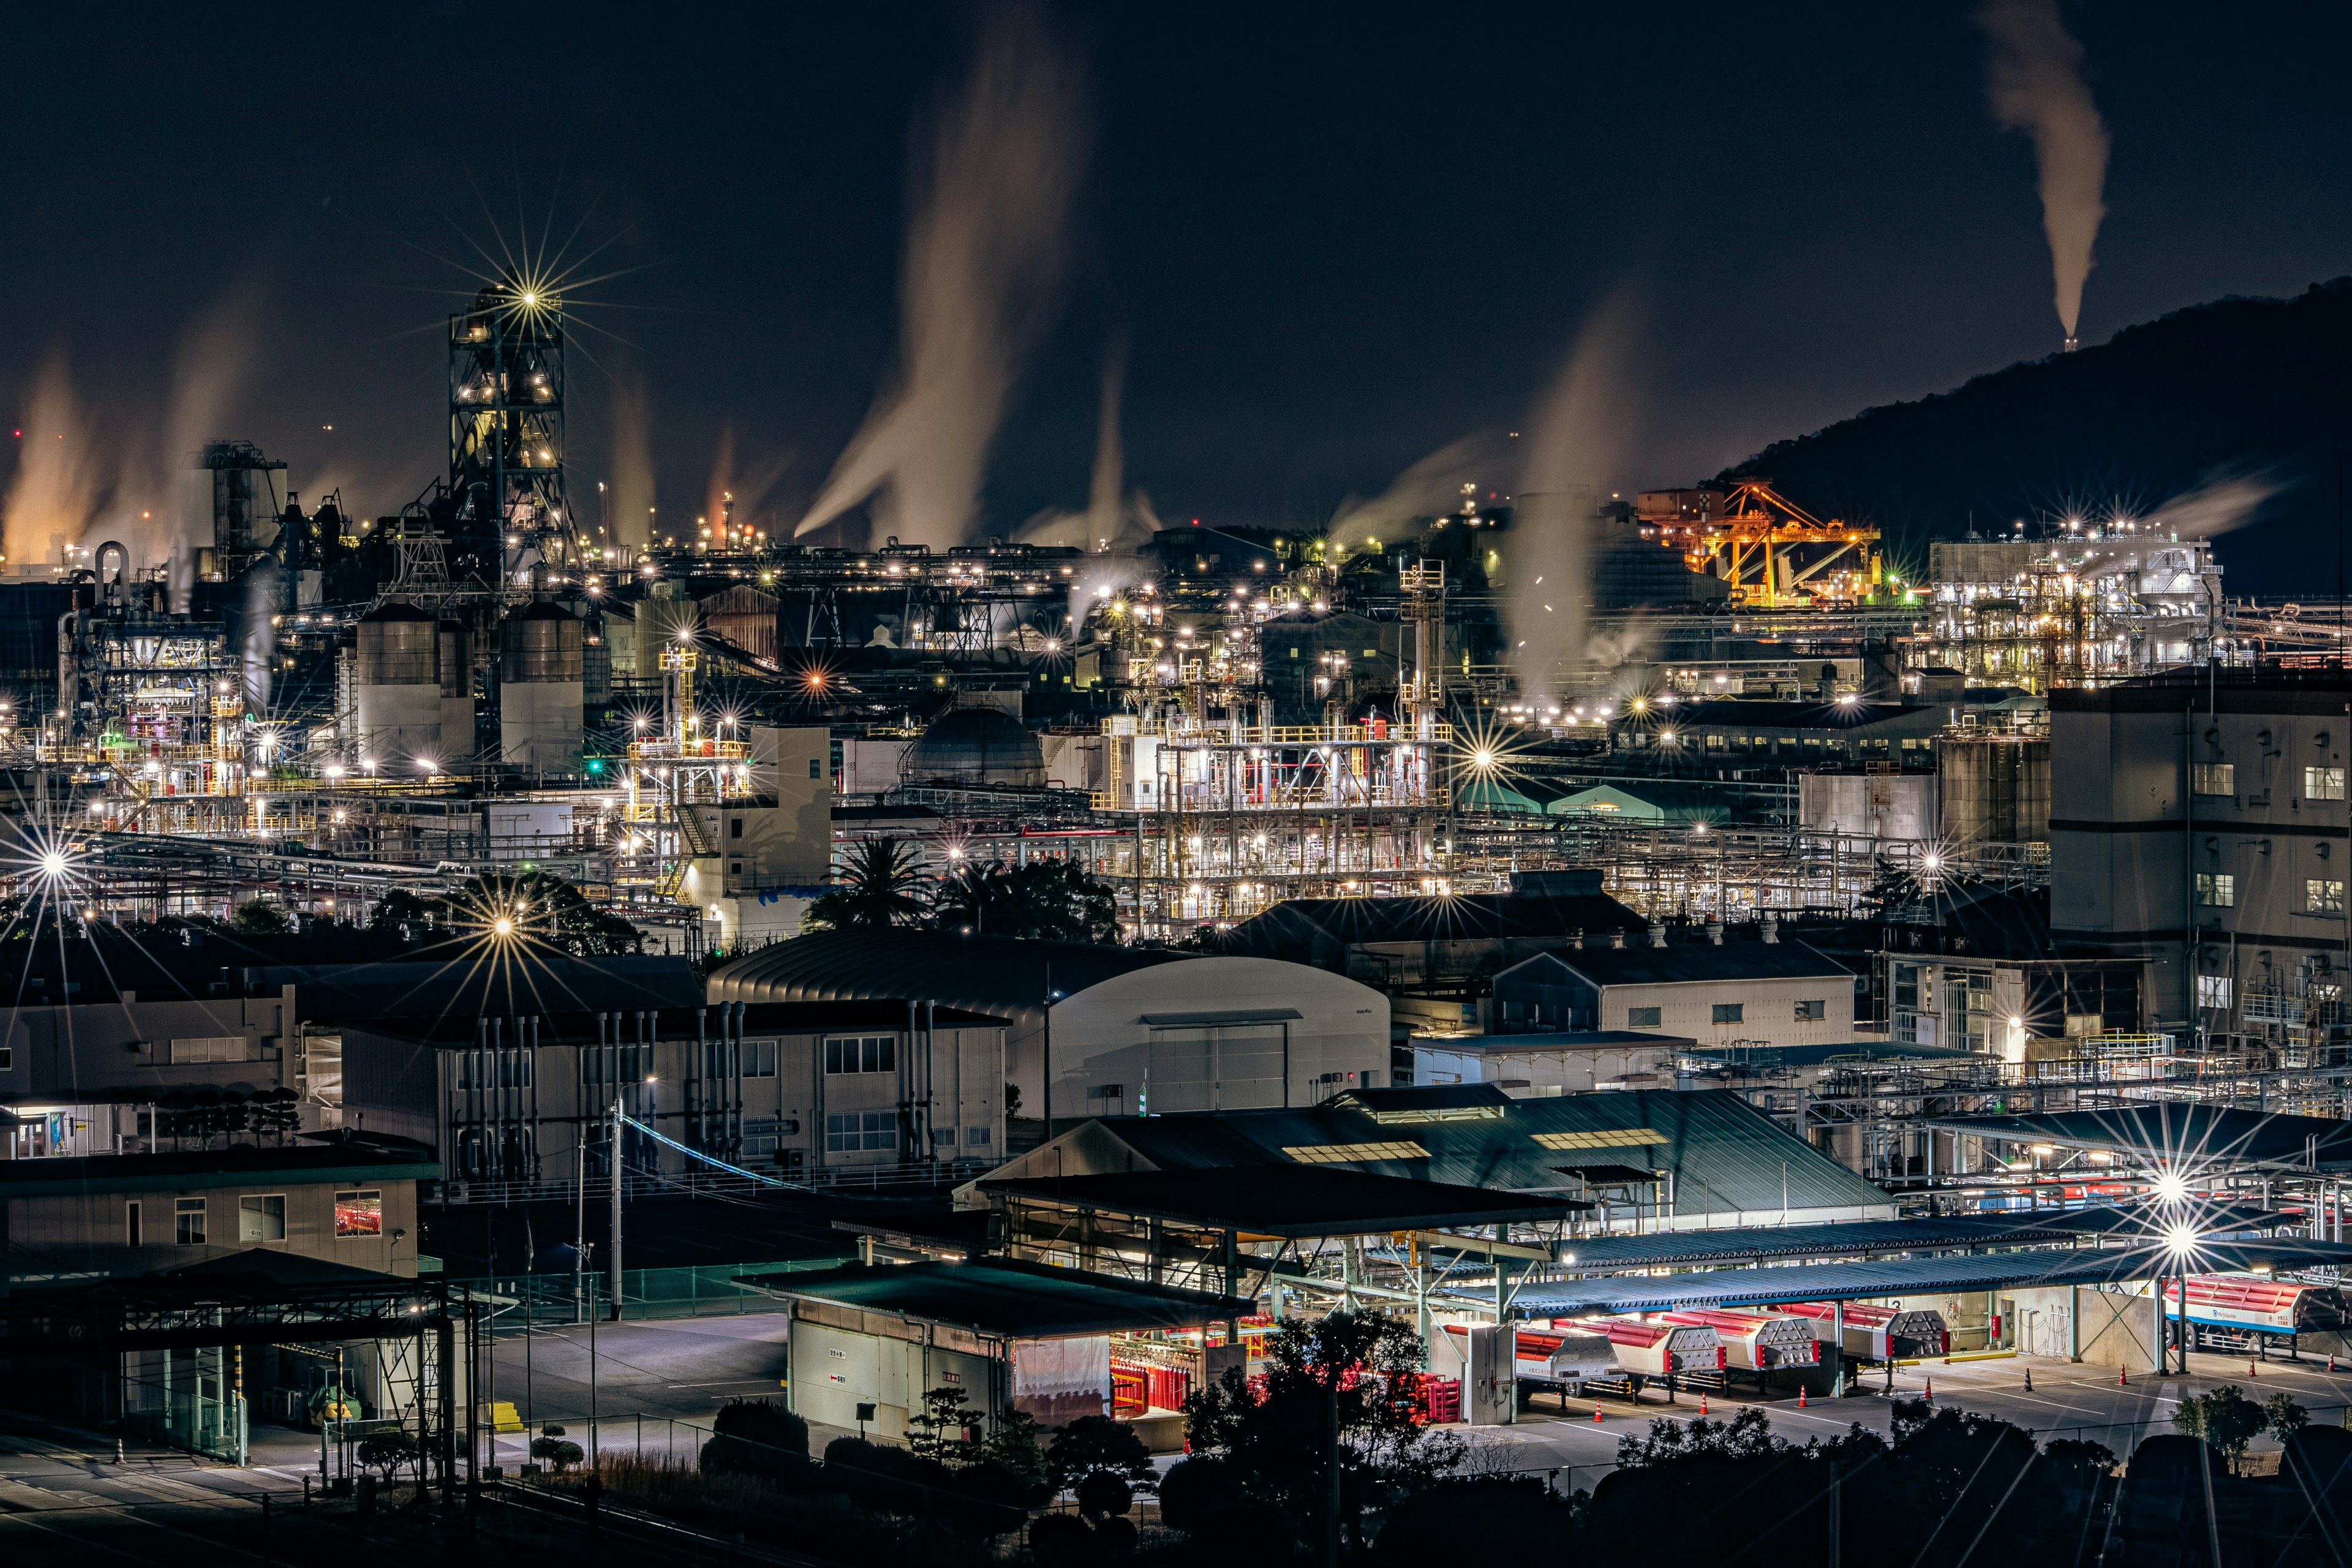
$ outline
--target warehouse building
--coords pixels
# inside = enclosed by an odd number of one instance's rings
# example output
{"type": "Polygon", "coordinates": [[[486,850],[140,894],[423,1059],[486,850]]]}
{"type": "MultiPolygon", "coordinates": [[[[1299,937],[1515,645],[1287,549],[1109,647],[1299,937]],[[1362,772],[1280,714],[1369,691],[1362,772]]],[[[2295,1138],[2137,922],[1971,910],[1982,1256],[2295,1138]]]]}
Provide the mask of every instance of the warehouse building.
{"type": "Polygon", "coordinates": [[[1019,1107],[1008,1113],[1064,1125],[1083,1118],[1313,1104],[1340,1089],[1387,1085],[1389,1004],[1380,993],[1343,976],[1302,964],[1249,956],[1195,956],[1169,952],[906,930],[826,931],[782,942],[732,962],[710,976],[713,1003],[891,1002],[952,1007],[1005,1021],[1005,1081],[1019,1090],[1019,1107]]]}

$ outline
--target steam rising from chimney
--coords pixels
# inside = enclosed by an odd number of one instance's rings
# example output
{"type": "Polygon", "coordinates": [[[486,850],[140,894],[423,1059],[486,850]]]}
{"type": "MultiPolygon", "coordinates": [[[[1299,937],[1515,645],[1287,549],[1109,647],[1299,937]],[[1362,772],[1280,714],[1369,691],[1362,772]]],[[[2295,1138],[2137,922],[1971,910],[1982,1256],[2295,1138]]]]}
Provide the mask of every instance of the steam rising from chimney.
{"type": "Polygon", "coordinates": [[[1994,0],[1976,16],[1991,43],[1987,79],[1992,113],[2003,129],[2028,131],[2034,143],[2046,234],[2053,258],[2056,307],[2069,351],[2075,346],[2084,284],[2093,265],[2094,240],[2105,213],[2101,192],[2111,142],[2081,71],[2082,46],[2064,27],[2053,0],[1994,0]]]}
{"type": "Polygon", "coordinates": [[[181,339],[166,418],[164,445],[159,456],[165,479],[160,488],[166,498],[158,521],[134,530],[133,555],[141,564],[168,558],[173,610],[185,614],[188,595],[179,586],[182,572],[193,583],[195,549],[214,543],[212,473],[194,467],[204,446],[229,436],[234,405],[251,368],[253,345],[261,339],[258,285],[248,282],[201,319],[181,339]]]}
{"type": "Polygon", "coordinates": [[[614,381],[613,405],[614,426],[611,489],[607,499],[613,545],[643,546],[650,542],[650,525],[655,522],[656,488],[646,390],[641,379],[625,376],[614,381]]]}
{"type": "Polygon", "coordinates": [[[911,543],[946,546],[965,538],[977,514],[987,458],[1022,362],[1047,322],[1061,278],[1066,222],[1083,160],[1083,97],[1078,69],[1049,35],[1040,13],[1023,5],[992,10],[971,78],[940,116],[914,199],[901,285],[902,340],[898,381],[880,397],[795,532],[803,535],[871,497],[879,531],[911,543]]]}
{"type": "Polygon", "coordinates": [[[57,564],[59,545],[79,544],[96,512],[102,486],[93,437],[76,398],[66,362],[60,354],[47,361],[27,395],[16,457],[17,468],[5,503],[5,522],[0,531],[11,565],[57,564]]]}
{"type": "Polygon", "coordinates": [[[1460,509],[1464,486],[1482,479],[1496,483],[1509,456],[1498,433],[1489,432],[1461,438],[1421,458],[1402,472],[1381,495],[1368,500],[1353,497],[1342,503],[1327,531],[1331,541],[1352,551],[1361,547],[1368,538],[1393,541],[1415,530],[1415,519],[1443,518],[1460,509]]]}
{"type": "Polygon", "coordinates": [[[1126,340],[1115,337],[1107,351],[1102,374],[1098,411],[1097,442],[1089,493],[1087,549],[1104,549],[1118,534],[1122,515],[1123,460],[1120,413],[1127,353],[1126,340]]]}
{"type": "Polygon", "coordinates": [[[1523,695],[1540,698],[1553,692],[1560,662],[1584,658],[1591,539],[1606,476],[1625,459],[1633,427],[1632,378],[1636,314],[1630,301],[1618,298],[1597,308],[1527,431],[1528,447],[1515,497],[1512,528],[1507,544],[1508,652],[1523,695]]]}

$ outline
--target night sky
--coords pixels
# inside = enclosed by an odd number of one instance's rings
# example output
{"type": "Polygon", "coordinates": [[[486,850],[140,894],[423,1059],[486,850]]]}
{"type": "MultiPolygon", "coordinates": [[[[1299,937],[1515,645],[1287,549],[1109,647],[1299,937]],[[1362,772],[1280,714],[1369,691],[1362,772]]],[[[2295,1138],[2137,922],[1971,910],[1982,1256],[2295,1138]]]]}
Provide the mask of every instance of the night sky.
{"type": "MultiPolygon", "coordinates": [[[[1643,318],[1639,465],[1613,479],[1628,488],[1693,481],[1777,438],[2053,349],[2058,340],[2030,143],[1987,115],[1983,44],[1964,6],[1856,5],[1471,6],[1122,5],[1052,13],[1090,77],[1089,151],[1055,326],[1023,376],[988,479],[991,527],[1085,501],[1100,355],[1115,331],[1131,339],[1127,474],[1170,520],[1302,524],[1465,434],[1517,426],[1599,299],[1629,292],[1643,318]]],[[[129,507],[171,458],[164,410],[185,336],[206,321],[250,347],[248,374],[215,424],[287,458],[306,498],[336,484],[360,512],[393,510],[443,468],[441,318],[472,285],[456,262],[548,223],[627,275],[586,289],[589,363],[573,364],[573,491],[604,475],[612,372],[646,385],[663,509],[699,509],[724,428],[760,514],[788,529],[864,415],[893,363],[910,125],[963,70],[977,13],[961,5],[741,8],[245,7],[193,17],[53,6],[12,16],[1,115],[11,181],[0,211],[0,395],[19,402],[44,363],[62,353],[129,507]]],[[[2067,5],[2115,145],[2083,339],[2224,293],[2285,293],[2352,269],[2341,6],[2067,5]]]]}

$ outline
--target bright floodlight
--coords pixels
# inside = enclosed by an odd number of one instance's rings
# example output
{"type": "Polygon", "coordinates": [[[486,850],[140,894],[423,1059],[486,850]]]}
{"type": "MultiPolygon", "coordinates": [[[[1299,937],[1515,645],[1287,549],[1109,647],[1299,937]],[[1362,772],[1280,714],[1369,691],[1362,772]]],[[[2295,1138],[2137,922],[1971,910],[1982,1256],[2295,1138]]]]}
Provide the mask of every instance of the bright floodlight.
{"type": "Polygon", "coordinates": [[[2155,1184],[2156,1194],[2159,1200],[2168,1204],[2177,1204],[2188,1197],[2189,1188],[2186,1179],[2175,1172],[2165,1172],[2158,1176],[2155,1184]]]}
{"type": "Polygon", "coordinates": [[[2178,1253],[2184,1253],[2194,1250],[2199,1241],[2199,1235],[2194,1227],[2184,1223],[2168,1226],[2163,1234],[2167,1248],[2178,1253]]]}
{"type": "Polygon", "coordinates": [[[44,874],[51,879],[61,878],[68,868],[67,859],[63,853],[53,849],[45,853],[41,858],[40,866],[44,874]]]}
{"type": "Polygon", "coordinates": [[[1924,857],[1923,865],[1927,871],[1934,872],[1940,869],[1942,863],[1941,855],[1932,852],[1924,857]]]}
{"type": "Polygon", "coordinates": [[[1480,750],[1474,753],[1473,762],[1475,766],[1483,769],[1493,766],[1496,759],[1492,750],[1480,750]]]}
{"type": "Polygon", "coordinates": [[[497,935],[503,937],[510,935],[513,930],[513,923],[510,918],[500,916],[494,922],[493,929],[497,935]]]}

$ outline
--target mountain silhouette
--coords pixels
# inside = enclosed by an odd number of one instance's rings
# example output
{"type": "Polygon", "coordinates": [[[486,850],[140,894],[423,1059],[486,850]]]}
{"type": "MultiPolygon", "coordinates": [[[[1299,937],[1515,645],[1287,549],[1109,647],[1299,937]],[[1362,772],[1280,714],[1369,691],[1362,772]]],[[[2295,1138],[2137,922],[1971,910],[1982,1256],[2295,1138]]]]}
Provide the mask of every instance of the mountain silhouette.
{"type": "Polygon", "coordinates": [[[2272,492],[2246,523],[2225,533],[2216,547],[2231,594],[2325,598],[2337,592],[2342,477],[2352,439],[2352,276],[2320,284],[2292,299],[2226,297],[2119,331],[2106,342],[1979,376],[1950,392],[1874,408],[1809,435],[1777,442],[1718,478],[1764,477],[1815,514],[1878,523],[1903,575],[1923,574],[1928,540],[2004,536],[2021,518],[2032,527],[2079,517],[2095,521],[2117,515],[2144,518],[2168,500],[2235,479],[2272,492]]]}

